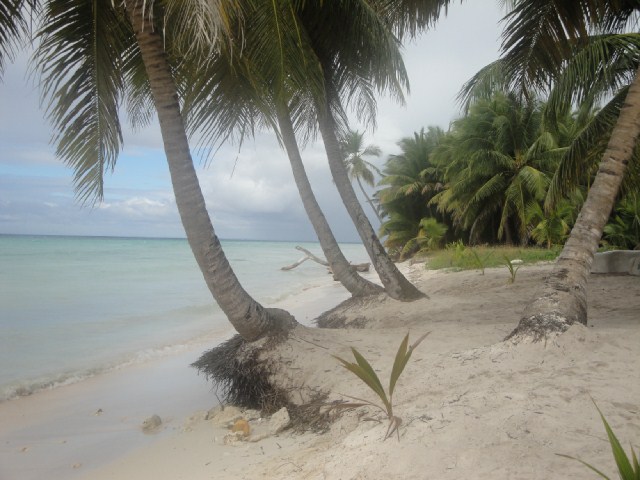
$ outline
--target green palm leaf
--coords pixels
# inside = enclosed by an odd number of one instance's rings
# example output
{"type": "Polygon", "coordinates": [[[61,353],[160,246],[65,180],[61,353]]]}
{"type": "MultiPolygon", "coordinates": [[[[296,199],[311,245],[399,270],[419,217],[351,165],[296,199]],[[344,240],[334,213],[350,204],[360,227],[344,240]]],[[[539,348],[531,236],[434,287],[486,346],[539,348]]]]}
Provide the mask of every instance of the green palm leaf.
{"type": "Polygon", "coordinates": [[[343,366],[357,376],[376,393],[383,403],[388,414],[391,410],[391,406],[381,383],[377,375],[371,366],[363,356],[354,348],[351,348],[352,352],[357,363],[349,362],[339,357],[334,356],[343,366]]]}
{"type": "Polygon", "coordinates": [[[413,344],[408,348],[409,334],[406,335],[400,345],[396,354],[390,377],[388,397],[377,375],[369,363],[355,348],[350,348],[357,363],[349,362],[337,356],[333,355],[342,365],[342,366],[353,373],[359,378],[372,390],[373,390],[383,403],[384,408],[372,402],[355,397],[349,397],[363,402],[359,404],[345,404],[346,408],[361,406],[364,404],[378,407],[386,413],[390,423],[385,436],[385,439],[394,433],[402,423],[401,419],[393,414],[393,403],[392,399],[396,384],[415,348],[428,336],[430,332],[426,332],[413,344]]]}
{"type": "Polygon", "coordinates": [[[122,135],[118,112],[124,90],[123,79],[125,59],[136,51],[133,33],[123,16],[123,12],[115,8],[108,2],[73,0],[51,0],[46,4],[41,29],[38,33],[40,43],[35,55],[43,86],[42,95],[47,105],[47,112],[55,131],[53,140],[56,144],[56,154],[66,162],[75,172],[74,181],[78,198],[82,203],[92,203],[102,199],[104,176],[106,171],[113,169],[122,144],[122,135]]]}
{"type": "MultiPolygon", "coordinates": [[[[630,480],[640,478],[640,470],[635,470],[616,436],[600,410],[596,405],[597,408],[606,430],[612,450],[613,455],[620,474],[621,479],[625,480],[629,479],[630,480]]],[[[631,449],[635,465],[637,468],[637,460],[635,457],[635,452],[631,449]]]]}
{"type": "Polygon", "coordinates": [[[3,71],[4,65],[7,59],[12,60],[16,51],[28,35],[29,31],[29,16],[34,14],[37,4],[36,0],[5,0],[0,3],[0,75],[3,71]]]}
{"type": "Polygon", "coordinates": [[[545,208],[548,210],[552,208],[584,179],[588,178],[589,174],[597,165],[606,146],[607,139],[617,120],[620,109],[629,89],[625,87],[620,90],[578,133],[564,154],[554,174],[550,184],[545,202],[545,208]]]}
{"type": "MultiPolygon", "coordinates": [[[[616,436],[594,400],[594,404],[600,416],[605,428],[616,464],[620,480],[640,480],[640,466],[633,447],[631,447],[631,460],[630,460],[616,436]]],[[[556,455],[578,461],[605,479],[609,480],[609,477],[602,472],[583,460],[564,454],[558,454],[556,455]]]]}
{"type": "Polygon", "coordinates": [[[600,28],[611,33],[625,28],[627,21],[634,12],[637,6],[634,2],[601,0],[558,2],[550,0],[542,0],[538,2],[528,1],[516,3],[515,8],[505,17],[506,27],[504,31],[502,49],[505,62],[505,76],[511,81],[511,85],[544,91],[553,77],[560,71],[566,59],[571,58],[576,46],[587,42],[588,35],[595,28],[600,28]]]}
{"type": "Polygon", "coordinates": [[[409,334],[406,335],[400,345],[395,358],[390,377],[389,390],[389,398],[391,399],[393,395],[397,381],[404,370],[414,350],[431,332],[427,332],[420,337],[415,343],[408,348],[409,334]]]}
{"type": "Polygon", "coordinates": [[[572,104],[580,105],[586,102],[592,105],[597,104],[602,99],[610,98],[632,82],[635,70],[640,61],[640,34],[634,33],[590,36],[588,43],[578,49],[570,59],[559,75],[554,80],[553,87],[549,94],[547,108],[550,113],[551,120],[561,115],[572,104]]]}

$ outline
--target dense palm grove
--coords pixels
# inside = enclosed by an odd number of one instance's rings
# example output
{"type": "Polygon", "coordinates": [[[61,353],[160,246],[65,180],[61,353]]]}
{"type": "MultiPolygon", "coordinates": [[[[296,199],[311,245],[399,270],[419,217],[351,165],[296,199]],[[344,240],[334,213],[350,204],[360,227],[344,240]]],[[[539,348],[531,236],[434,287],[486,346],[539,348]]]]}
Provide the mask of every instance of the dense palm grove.
{"type": "MultiPolygon", "coordinates": [[[[471,103],[465,116],[454,121],[447,132],[433,126],[400,141],[401,154],[390,156],[384,167],[376,194],[380,209],[385,215],[380,231],[386,238],[386,246],[402,259],[419,251],[431,250],[459,240],[467,244],[498,244],[537,245],[549,248],[563,244],[569,234],[595,175],[594,167],[586,161],[576,165],[577,172],[565,179],[562,167],[582,134],[592,126],[601,110],[588,106],[569,112],[551,121],[548,103],[538,100],[526,100],[508,92],[499,91],[471,103]],[[554,182],[566,185],[563,194],[559,195],[552,188],[554,182]]],[[[640,203],[638,167],[638,157],[636,152],[601,242],[603,247],[633,249],[640,244],[640,203]]],[[[601,156],[605,143],[604,136],[591,139],[591,144],[585,147],[585,159],[601,156]]]]}
{"type": "MultiPolygon", "coordinates": [[[[375,121],[377,95],[388,95],[401,101],[410,84],[401,53],[401,44],[445,19],[450,0],[349,0],[328,2],[172,0],[103,2],[84,0],[0,0],[0,66],[25,44],[35,44],[34,66],[41,78],[42,91],[58,157],[74,170],[78,199],[89,203],[102,200],[104,173],[113,168],[122,145],[121,113],[125,107],[133,125],[145,124],[157,113],[179,214],[190,245],[210,292],[245,341],[296,327],[296,321],[285,311],[264,308],[245,291],[233,272],[215,232],[193,165],[189,137],[199,136],[205,149],[265,129],[272,129],[286,151],[303,204],[335,276],[354,297],[380,293],[381,288],[359,277],[343,256],[308,183],[298,144],[317,137],[323,144],[333,181],[387,294],[398,301],[412,301],[425,296],[402,275],[386,251],[357,198],[352,181],[371,183],[366,156],[379,152],[363,145],[361,133],[349,134],[348,117],[352,111],[367,126],[375,121]]],[[[502,56],[465,84],[460,97],[467,113],[446,131],[431,127],[399,142],[403,152],[387,160],[377,197],[366,201],[382,218],[387,247],[402,256],[458,239],[466,243],[565,244],[544,291],[525,311],[520,330],[537,338],[551,331],[564,331],[574,322],[586,323],[586,281],[601,236],[608,245],[630,248],[638,244],[638,167],[636,141],[640,131],[640,34],[634,33],[640,0],[519,0],[505,3],[502,56]]]]}

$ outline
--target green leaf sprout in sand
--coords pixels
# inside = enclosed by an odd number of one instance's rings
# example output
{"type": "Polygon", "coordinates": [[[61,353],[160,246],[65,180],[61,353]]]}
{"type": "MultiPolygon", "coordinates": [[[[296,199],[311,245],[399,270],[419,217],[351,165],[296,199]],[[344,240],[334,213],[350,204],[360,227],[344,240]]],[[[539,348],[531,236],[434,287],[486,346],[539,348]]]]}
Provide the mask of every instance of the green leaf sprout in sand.
{"type": "MultiPolygon", "coordinates": [[[[631,445],[631,460],[627,455],[604,416],[594,401],[594,404],[599,413],[608,436],[612,451],[618,470],[618,475],[621,480],[640,480],[640,467],[637,456],[631,445]]],[[[610,480],[609,477],[588,463],[572,456],[561,454],[556,455],[578,461],[605,479],[610,480]]]]}
{"type": "Polygon", "coordinates": [[[511,284],[515,282],[517,271],[519,270],[520,266],[521,265],[515,266],[515,259],[514,261],[510,260],[507,256],[504,256],[505,264],[507,267],[510,273],[510,277],[508,283],[509,284],[511,284]]]}
{"type": "Polygon", "coordinates": [[[397,351],[391,373],[387,395],[381,381],[371,365],[355,348],[351,348],[356,363],[350,362],[337,356],[334,356],[342,365],[345,368],[350,371],[363,381],[378,397],[382,404],[354,397],[349,397],[359,402],[349,402],[338,405],[344,408],[355,408],[363,406],[373,406],[383,411],[387,416],[390,423],[384,438],[385,440],[396,432],[399,440],[399,428],[402,422],[401,418],[394,415],[393,408],[393,396],[396,385],[399,378],[406,366],[414,350],[431,332],[427,332],[420,337],[416,342],[409,346],[409,333],[405,336],[397,351]]]}

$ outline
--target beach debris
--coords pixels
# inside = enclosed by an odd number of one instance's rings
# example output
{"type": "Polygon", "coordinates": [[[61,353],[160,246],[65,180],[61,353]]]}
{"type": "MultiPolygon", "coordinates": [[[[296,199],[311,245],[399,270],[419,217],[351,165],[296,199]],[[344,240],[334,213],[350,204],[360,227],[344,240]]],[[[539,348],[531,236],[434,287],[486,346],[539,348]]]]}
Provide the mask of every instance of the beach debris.
{"type": "Polygon", "coordinates": [[[240,420],[236,420],[231,428],[231,432],[234,433],[238,432],[242,433],[244,437],[248,437],[250,434],[251,429],[249,423],[246,419],[238,419],[240,420]]]}
{"type": "Polygon", "coordinates": [[[307,260],[311,259],[317,263],[324,266],[329,267],[329,263],[327,261],[316,256],[308,250],[300,246],[295,246],[296,249],[303,252],[305,256],[293,264],[288,266],[282,267],[281,270],[286,271],[295,268],[307,260]]]}
{"type": "Polygon", "coordinates": [[[225,435],[224,440],[224,445],[231,445],[245,440],[249,437],[251,430],[249,423],[246,419],[242,418],[236,420],[231,427],[231,431],[225,435]]]}
{"type": "MultiPolygon", "coordinates": [[[[312,260],[317,263],[326,267],[330,267],[329,263],[325,260],[316,256],[308,250],[300,246],[294,247],[306,255],[302,258],[290,265],[282,267],[281,270],[286,271],[291,270],[308,260],[312,260]]],[[[368,272],[370,268],[370,263],[360,263],[362,264],[351,265],[351,268],[358,272],[368,272]]]]}
{"type": "Polygon", "coordinates": [[[290,424],[290,417],[287,409],[284,407],[275,413],[267,420],[255,426],[251,435],[248,439],[249,442],[257,442],[269,437],[279,434],[282,431],[290,424]]]}
{"type": "Polygon", "coordinates": [[[244,411],[244,418],[249,421],[254,421],[263,419],[262,418],[262,413],[258,410],[252,409],[248,409],[244,411]]]}
{"type": "Polygon", "coordinates": [[[226,406],[218,406],[208,412],[206,419],[211,420],[215,426],[231,427],[237,420],[244,418],[243,411],[234,406],[228,405],[226,406]]]}
{"type": "Polygon", "coordinates": [[[145,420],[142,425],[142,429],[144,433],[151,433],[158,429],[162,424],[162,419],[156,414],[155,414],[145,420]]]}
{"type": "MultiPolygon", "coordinates": [[[[290,423],[290,417],[286,407],[282,408],[267,419],[262,417],[259,411],[250,409],[245,411],[233,407],[233,413],[238,412],[240,417],[225,425],[226,420],[232,417],[224,417],[225,422],[218,423],[217,426],[225,426],[231,430],[222,438],[225,445],[233,445],[242,442],[250,442],[254,443],[275,435],[283,431],[290,423]]],[[[216,423],[222,411],[219,411],[213,418],[214,423],[216,423]]],[[[231,408],[226,406],[225,410],[231,408]]]]}
{"type": "Polygon", "coordinates": [[[224,437],[223,441],[225,445],[233,445],[242,442],[247,437],[245,437],[243,432],[237,431],[239,432],[230,432],[224,436],[224,437]]]}
{"type": "Polygon", "coordinates": [[[99,416],[103,414],[104,413],[102,408],[99,408],[94,414],[95,416],[99,416]]]}
{"type": "Polygon", "coordinates": [[[78,469],[82,467],[82,463],[76,463],[72,465],[73,470],[74,469],[78,469]]]}
{"type": "Polygon", "coordinates": [[[270,434],[273,435],[278,434],[288,426],[290,422],[290,418],[287,408],[283,407],[271,416],[268,424],[269,426],[270,434]]]}

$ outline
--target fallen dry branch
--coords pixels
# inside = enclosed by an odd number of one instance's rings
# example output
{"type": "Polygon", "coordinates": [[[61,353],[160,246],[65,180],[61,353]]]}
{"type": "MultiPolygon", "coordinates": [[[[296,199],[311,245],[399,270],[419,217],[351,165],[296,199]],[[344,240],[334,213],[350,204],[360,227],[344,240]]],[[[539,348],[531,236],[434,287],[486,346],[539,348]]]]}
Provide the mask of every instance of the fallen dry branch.
{"type": "MultiPolygon", "coordinates": [[[[329,263],[325,260],[316,256],[308,250],[300,246],[294,247],[306,255],[300,259],[292,264],[287,266],[281,267],[281,270],[286,271],[291,270],[297,267],[301,264],[310,259],[321,265],[328,267],[330,271],[331,269],[329,263]]],[[[370,268],[370,263],[363,263],[359,264],[351,265],[351,266],[355,271],[360,272],[368,272],[370,268]]]]}

